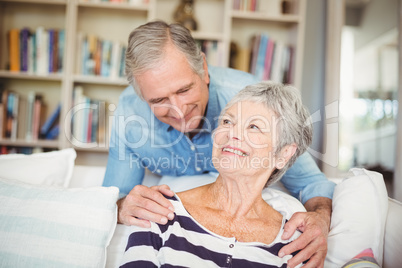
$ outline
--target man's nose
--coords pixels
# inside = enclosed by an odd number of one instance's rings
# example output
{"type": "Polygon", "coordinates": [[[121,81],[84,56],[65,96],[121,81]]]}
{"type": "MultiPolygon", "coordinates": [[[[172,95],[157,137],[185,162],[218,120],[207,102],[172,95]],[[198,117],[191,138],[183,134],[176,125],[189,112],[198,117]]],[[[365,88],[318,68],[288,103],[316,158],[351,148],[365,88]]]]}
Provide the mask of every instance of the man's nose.
{"type": "Polygon", "coordinates": [[[184,118],[185,114],[185,105],[183,105],[183,104],[177,96],[173,96],[169,98],[170,103],[172,106],[170,110],[171,110],[173,116],[177,118],[184,118]]]}

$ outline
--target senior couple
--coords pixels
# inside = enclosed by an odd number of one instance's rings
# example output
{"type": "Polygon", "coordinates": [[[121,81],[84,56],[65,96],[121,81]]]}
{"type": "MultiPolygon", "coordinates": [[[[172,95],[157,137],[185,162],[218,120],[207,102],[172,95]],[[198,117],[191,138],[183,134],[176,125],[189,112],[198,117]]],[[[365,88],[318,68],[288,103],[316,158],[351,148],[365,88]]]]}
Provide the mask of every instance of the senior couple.
{"type": "Polygon", "coordinates": [[[199,267],[251,267],[255,266],[286,267],[323,267],[327,247],[326,243],[330,224],[331,202],[334,184],[328,181],[305,151],[312,139],[312,131],[308,113],[302,104],[298,91],[292,87],[270,82],[259,82],[249,74],[234,70],[209,66],[187,29],[177,24],[168,25],[160,21],[148,23],[137,28],[130,34],[126,58],[126,74],[131,85],[122,93],[115,115],[128,120],[116,120],[112,130],[111,142],[104,186],[118,186],[122,197],[118,202],[118,223],[133,225],[121,267],[156,267],[160,266],[199,267]],[[145,170],[144,166],[157,174],[175,176],[220,172],[216,182],[176,194],[165,185],[149,187],[141,185],[145,170]],[[281,178],[284,185],[293,196],[300,198],[308,212],[295,213],[284,204],[276,209],[261,198],[263,189],[281,178]],[[158,160],[172,156],[187,160],[188,165],[164,167],[158,165],[158,160]]]}

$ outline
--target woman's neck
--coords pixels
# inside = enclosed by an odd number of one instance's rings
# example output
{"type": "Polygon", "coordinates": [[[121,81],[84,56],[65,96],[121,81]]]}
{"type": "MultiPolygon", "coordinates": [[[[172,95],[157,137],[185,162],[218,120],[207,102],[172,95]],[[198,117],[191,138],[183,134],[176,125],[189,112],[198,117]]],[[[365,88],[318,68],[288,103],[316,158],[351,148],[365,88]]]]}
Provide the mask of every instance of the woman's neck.
{"type": "Polygon", "coordinates": [[[209,206],[215,209],[222,210],[230,216],[234,218],[258,218],[268,206],[262,198],[261,193],[266,180],[262,179],[246,177],[241,177],[231,178],[219,175],[215,183],[208,185],[206,190],[208,194],[209,206]]]}

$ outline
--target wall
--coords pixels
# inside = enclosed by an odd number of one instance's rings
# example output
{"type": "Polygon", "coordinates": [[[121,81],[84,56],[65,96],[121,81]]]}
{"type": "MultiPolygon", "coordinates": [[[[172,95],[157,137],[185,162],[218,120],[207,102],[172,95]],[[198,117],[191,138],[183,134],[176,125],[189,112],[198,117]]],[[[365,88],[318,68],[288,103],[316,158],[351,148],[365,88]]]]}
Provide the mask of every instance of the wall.
{"type": "MultiPolygon", "coordinates": [[[[324,110],[324,106],[325,66],[325,41],[326,19],[326,1],[318,0],[307,0],[306,17],[306,29],[305,34],[304,57],[302,77],[302,96],[304,104],[307,106],[311,114],[317,113],[321,114],[321,118],[325,118],[324,110]]],[[[318,121],[313,124],[314,132],[313,142],[311,146],[312,149],[318,152],[322,152],[323,134],[323,121],[318,121]]]]}

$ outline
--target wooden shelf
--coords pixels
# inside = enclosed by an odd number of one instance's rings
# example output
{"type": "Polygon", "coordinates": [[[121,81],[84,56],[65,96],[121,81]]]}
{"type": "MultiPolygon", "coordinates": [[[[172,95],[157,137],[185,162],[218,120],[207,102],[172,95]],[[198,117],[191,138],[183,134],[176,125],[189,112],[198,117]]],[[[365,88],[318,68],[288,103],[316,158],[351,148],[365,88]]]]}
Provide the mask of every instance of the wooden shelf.
{"type": "Polygon", "coordinates": [[[6,71],[2,70],[1,72],[0,70],[0,78],[4,78],[23,79],[33,80],[52,81],[61,81],[63,77],[63,75],[58,73],[52,73],[44,75],[35,74],[31,73],[23,72],[16,72],[6,71]]]}
{"type": "Polygon", "coordinates": [[[108,147],[92,147],[95,146],[99,146],[96,144],[88,144],[87,143],[88,147],[82,147],[73,145],[73,147],[76,151],[91,152],[108,153],[109,149],[108,147]]]}
{"type": "Polygon", "coordinates": [[[223,34],[221,33],[217,33],[201,32],[195,31],[191,33],[194,39],[201,40],[212,40],[221,41],[223,38],[223,34]]]}
{"type": "Polygon", "coordinates": [[[126,79],[125,78],[111,79],[106,77],[98,76],[78,75],[74,75],[74,79],[73,77],[74,82],[81,83],[93,84],[110,85],[124,86],[128,86],[128,83],[126,79]]]}
{"type": "Polygon", "coordinates": [[[60,5],[65,5],[67,4],[67,0],[0,0],[0,2],[4,2],[21,3],[26,3],[39,4],[43,4],[60,5]]]}
{"type": "Polygon", "coordinates": [[[86,7],[96,8],[115,9],[122,10],[141,11],[148,11],[149,7],[149,4],[135,4],[137,5],[125,3],[104,2],[89,2],[79,1],[77,6],[86,7]]]}
{"type": "Polygon", "coordinates": [[[59,146],[59,141],[57,140],[44,140],[28,141],[21,139],[11,140],[13,139],[0,139],[0,145],[10,146],[25,147],[34,147],[53,148],[58,148],[59,146]]]}
{"type": "Polygon", "coordinates": [[[297,15],[288,14],[276,15],[268,15],[265,13],[260,12],[244,11],[232,10],[231,17],[234,19],[256,20],[275,22],[288,23],[298,23],[299,21],[299,16],[297,15]]]}

